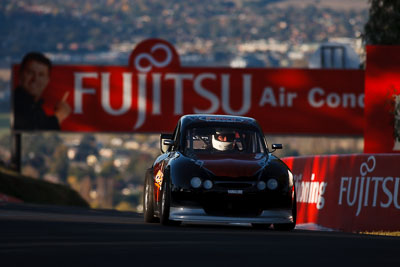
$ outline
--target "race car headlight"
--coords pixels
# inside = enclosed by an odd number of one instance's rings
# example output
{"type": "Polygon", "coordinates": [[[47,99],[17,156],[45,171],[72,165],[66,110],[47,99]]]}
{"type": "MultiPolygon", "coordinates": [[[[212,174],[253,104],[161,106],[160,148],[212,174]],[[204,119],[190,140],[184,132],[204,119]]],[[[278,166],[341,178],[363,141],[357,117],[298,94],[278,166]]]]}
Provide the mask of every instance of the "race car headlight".
{"type": "Polygon", "coordinates": [[[201,186],[202,182],[200,178],[198,177],[193,177],[190,182],[191,186],[194,188],[199,188],[201,186]]]}
{"type": "Polygon", "coordinates": [[[267,181],[267,185],[268,189],[273,190],[275,190],[278,186],[278,181],[276,179],[272,178],[267,181]]]}
{"type": "Polygon", "coordinates": [[[208,190],[209,188],[210,190],[213,186],[213,185],[212,181],[208,180],[205,180],[203,184],[203,187],[208,190]]]}
{"type": "Polygon", "coordinates": [[[263,181],[259,181],[257,184],[257,188],[260,190],[264,190],[266,187],[266,183],[263,181]]]}

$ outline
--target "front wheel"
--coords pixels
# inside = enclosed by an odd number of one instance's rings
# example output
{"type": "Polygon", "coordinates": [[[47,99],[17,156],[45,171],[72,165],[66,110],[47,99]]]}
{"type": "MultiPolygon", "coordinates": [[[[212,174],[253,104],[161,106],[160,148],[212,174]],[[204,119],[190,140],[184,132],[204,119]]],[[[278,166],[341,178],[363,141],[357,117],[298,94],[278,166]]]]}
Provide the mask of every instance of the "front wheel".
{"type": "Polygon", "coordinates": [[[152,177],[153,171],[151,168],[146,171],[145,178],[144,188],[143,201],[144,221],[147,223],[152,223],[156,222],[156,218],[154,216],[154,198],[153,191],[154,193],[153,186],[153,181],[152,177]]]}
{"type": "Polygon", "coordinates": [[[279,224],[273,224],[274,229],[280,231],[291,231],[295,228],[296,224],[297,214],[297,206],[296,197],[296,193],[294,193],[294,198],[292,208],[293,223],[279,224]]]}
{"type": "Polygon", "coordinates": [[[169,181],[166,179],[164,179],[162,187],[161,205],[160,208],[160,223],[163,225],[178,225],[181,223],[177,221],[172,221],[169,219],[170,209],[171,198],[170,185],[169,181]]]}

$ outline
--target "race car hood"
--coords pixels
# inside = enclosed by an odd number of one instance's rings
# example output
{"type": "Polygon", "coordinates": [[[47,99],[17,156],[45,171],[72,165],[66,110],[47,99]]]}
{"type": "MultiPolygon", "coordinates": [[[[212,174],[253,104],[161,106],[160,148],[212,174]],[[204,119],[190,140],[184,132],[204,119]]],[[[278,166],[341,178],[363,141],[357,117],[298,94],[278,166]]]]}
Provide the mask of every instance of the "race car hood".
{"type": "Polygon", "coordinates": [[[260,154],[234,155],[217,155],[207,156],[203,155],[198,157],[198,161],[201,162],[201,167],[206,169],[211,172],[216,176],[233,177],[249,177],[255,175],[259,171],[265,167],[266,163],[266,156],[260,153],[260,154]]]}

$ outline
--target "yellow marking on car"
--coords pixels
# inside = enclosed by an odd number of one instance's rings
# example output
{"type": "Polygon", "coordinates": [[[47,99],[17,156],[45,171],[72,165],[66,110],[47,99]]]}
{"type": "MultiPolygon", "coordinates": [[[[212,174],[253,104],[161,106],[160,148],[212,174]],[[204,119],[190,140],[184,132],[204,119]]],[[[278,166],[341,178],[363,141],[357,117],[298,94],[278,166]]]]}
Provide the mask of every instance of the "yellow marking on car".
{"type": "Polygon", "coordinates": [[[155,178],[156,184],[158,187],[161,187],[163,180],[163,176],[164,176],[161,170],[160,169],[157,173],[155,178]]]}

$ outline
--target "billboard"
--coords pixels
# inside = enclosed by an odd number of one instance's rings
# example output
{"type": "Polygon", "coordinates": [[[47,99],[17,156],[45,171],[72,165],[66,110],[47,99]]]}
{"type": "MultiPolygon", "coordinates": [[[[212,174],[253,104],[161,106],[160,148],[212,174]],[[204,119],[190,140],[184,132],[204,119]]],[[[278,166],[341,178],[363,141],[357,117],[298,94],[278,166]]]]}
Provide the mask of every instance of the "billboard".
{"type": "Polygon", "coordinates": [[[18,131],[45,130],[59,130],[69,132],[133,132],[148,133],[171,132],[180,116],[187,114],[222,114],[248,116],[257,119],[264,131],[272,134],[363,135],[364,122],[363,118],[364,100],[364,71],[358,70],[238,68],[192,67],[182,67],[177,53],[173,46],[164,40],[151,39],[138,44],[130,56],[128,66],[55,65],[48,74],[48,81],[44,77],[46,73],[42,73],[42,81],[36,82],[36,87],[45,87],[36,91],[36,96],[29,99],[29,92],[21,97],[22,86],[25,70],[23,64],[13,66],[14,88],[14,115],[13,130],[18,131]],[[36,110],[25,108],[35,106],[36,110]],[[50,122],[41,123],[42,119],[50,122]]]}
{"type": "Polygon", "coordinates": [[[313,225],[316,229],[325,228],[347,231],[398,231],[400,227],[400,199],[399,195],[400,183],[400,164],[400,155],[394,154],[352,154],[348,155],[334,155],[295,157],[282,158],[284,162],[291,168],[295,182],[297,206],[297,225],[313,225]]]}
{"type": "Polygon", "coordinates": [[[367,67],[365,73],[365,103],[366,101],[365,113],[366,123],[364,135],[364,152],[369,153],[400,153],[400,58],[400,46],[367,46],[367,67]]]}

